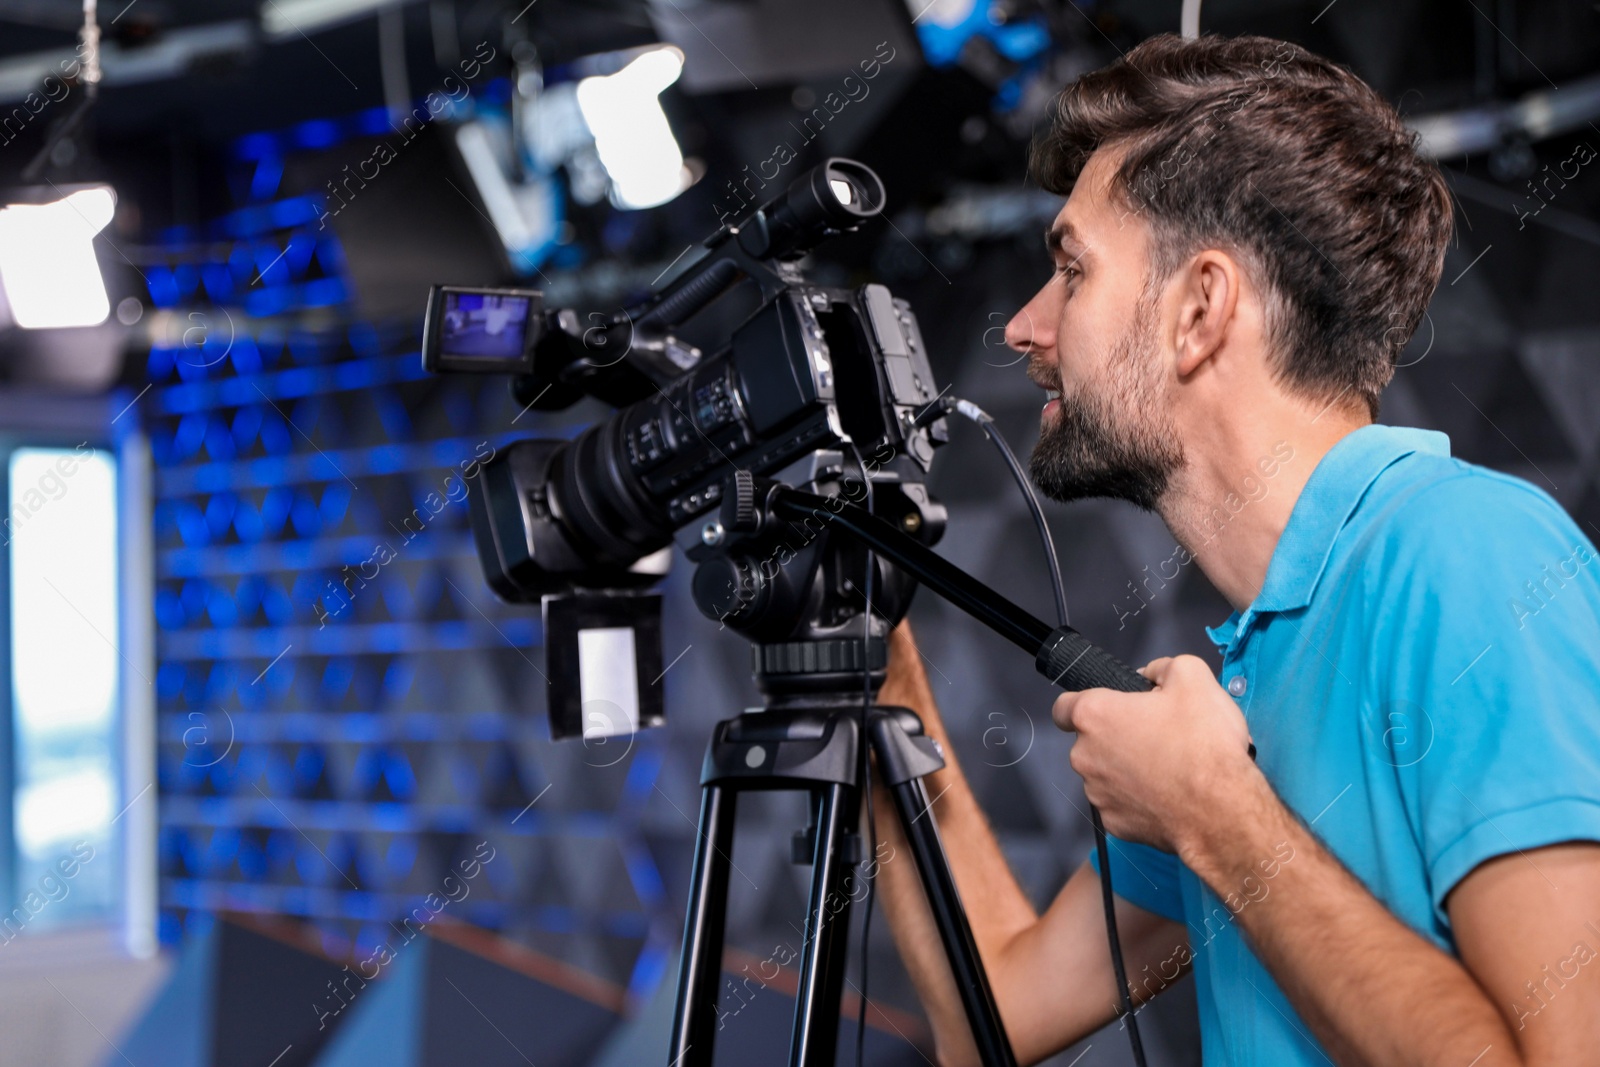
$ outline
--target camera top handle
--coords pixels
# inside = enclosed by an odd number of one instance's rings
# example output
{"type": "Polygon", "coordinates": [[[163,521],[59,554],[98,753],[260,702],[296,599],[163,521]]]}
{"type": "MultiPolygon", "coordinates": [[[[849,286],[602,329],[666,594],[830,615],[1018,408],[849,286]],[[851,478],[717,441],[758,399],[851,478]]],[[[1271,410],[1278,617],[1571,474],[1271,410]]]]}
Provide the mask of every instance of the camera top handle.
{"type": "Polygon", "coordinates": [[[588,394],[620,408],[650,396],[703,361],[701,351],[677,337],[675,329],[745,279],[756,284],[763,307],[801,279],[794,262],[831,237],[855,230],[881,213],[886,200],[883,184],[869,167],[844,157],[830,157],[797,178],[779,195],[739,222],[725,224],[701,243],[706,252],[663,289],[640,302],[606,316],[592,315],[588,326],[571,308],[545,312],[530,372],[515,378],[512,391],[518,402],[542,410],[561,410],[588,394]]]}

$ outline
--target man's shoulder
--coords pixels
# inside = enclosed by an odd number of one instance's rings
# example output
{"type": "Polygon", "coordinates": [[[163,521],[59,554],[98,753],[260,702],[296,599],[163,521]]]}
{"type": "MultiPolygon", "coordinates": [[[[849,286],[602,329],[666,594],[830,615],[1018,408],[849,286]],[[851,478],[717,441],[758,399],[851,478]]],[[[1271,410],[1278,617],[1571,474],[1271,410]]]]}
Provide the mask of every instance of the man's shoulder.
{"type": "Polygon", "coordinates": [[[1404,559],[1415,564],[1458,562],[1491,553],[1517,552],[1564,546],[1569,551],[1588,541],[1561,505],[1543,488],[1521,477],[1493,470],[1448,455],[1413,453],[1396,462],[1375,483],[1357,514],[1362,539],[1382,543],[1392,563],[1404,559]]]}
{"type": "Polygon", "coordinates": [[[1589,618],[1600,614],[1600,559],[1591,540],[1552,495],[1528,480],[1442,455],[1411,455],[1387,470],[1354,516],[1350,554],[1351,574],[1380,615],[1400,625],[1427,625],[1449,631],[1487,613],[1494,619],[1519,621],[1525,610],[1518,606],[1529,582],[1538,583],[1555,574],[1563,584],[1576,580],[1578,592],[1563,594],[1560,615],[1578,612],[1589,618]]]}

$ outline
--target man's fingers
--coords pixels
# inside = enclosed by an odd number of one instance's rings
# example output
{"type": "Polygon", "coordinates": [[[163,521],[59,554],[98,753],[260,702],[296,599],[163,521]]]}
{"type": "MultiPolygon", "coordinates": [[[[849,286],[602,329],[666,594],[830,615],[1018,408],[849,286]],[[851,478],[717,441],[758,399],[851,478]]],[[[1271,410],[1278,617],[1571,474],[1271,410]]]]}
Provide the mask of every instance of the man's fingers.
{"type": "Polygon", "coordinates": [[[1056,698],[1052,708],[1052,717],[1059,729],[1068,732],[1080,732],[1092,707],[1098,707],[1100,702],[1111,691],[1103,689],[1091,689],[1074,692],[1064,692],[1056,698]]]}
{"type": "Polygon", "coordinates": [[[1163,679],[1170,669],[1173,662],[1173,657],[1158,657],[1142,667],[1137,672],[1156,685],[1160,685],[1163,679]]]}
{"type": "Polygon", "coordinates": [[[1091,719],[1096,719],[1121,697],[1126,695],[1104,688],[1062,693],[1057,697],[1052,708],[1052,717],[1058,727],[1065,732],[1081,733],[1088,727],[1091,719]]]}
{"type": "Polygon", "coordinates": [[[1057,727],[1064,732],[1074,732],[1073,712],[1082,693],[1076,692],[1063,692],[1055,700],[1052,707],[1052,718],[1057,727]]]}

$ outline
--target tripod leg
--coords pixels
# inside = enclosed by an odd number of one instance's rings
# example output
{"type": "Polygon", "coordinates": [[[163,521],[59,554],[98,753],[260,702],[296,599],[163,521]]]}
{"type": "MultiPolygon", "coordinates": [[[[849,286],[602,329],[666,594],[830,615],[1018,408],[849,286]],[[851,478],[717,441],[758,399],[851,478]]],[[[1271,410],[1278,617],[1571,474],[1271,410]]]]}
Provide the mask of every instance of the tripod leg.
{"type": "Polygon", "coordinates": [[[687,915],[669,1062],[676,1067],[710,1067],[718,1021],[716,1006],[722,964],[724,929],[735,820],[737,792],[709,784],[703,788],[692,883],[687,915]]]}
{"type": "Polygon", "coordinates": [[[921,778],[913,778],[891,787],[899,817],[906,835],[955,979],[982,1063],[995,1067],[1015,1067],[1016,1061],[1006,1035],[953,877],[921,778]]]}
{"type": "Polygon", "coordinates": [[[834,1063],[838,1038],[841,993],[845,975],[850,899],[844,888],[844,879],[852,867],[843,852],[846,835],[854,828],[859,813],[857,788],[833,783],[819,789],[815,849],[805,944],[803,951],[791,1053],[790,1067],[828,1067],[834,1063]]]}

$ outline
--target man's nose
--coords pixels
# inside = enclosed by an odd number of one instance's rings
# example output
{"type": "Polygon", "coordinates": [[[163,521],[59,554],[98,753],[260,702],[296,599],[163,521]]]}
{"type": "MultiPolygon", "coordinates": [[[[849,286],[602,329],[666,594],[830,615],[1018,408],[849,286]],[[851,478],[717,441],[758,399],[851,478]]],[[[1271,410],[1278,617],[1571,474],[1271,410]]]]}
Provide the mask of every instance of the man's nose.
{"type": "Polygon", "coordinates": [[[1047,321],[1036,306],[1039,302],[1037,296],[1016,312],[1007,324],[1004,334],[1005,343],[1015,351],[1025,354],[1050,347],[1054,340],[1048,335],[1049,327],[1047,321]]]}

